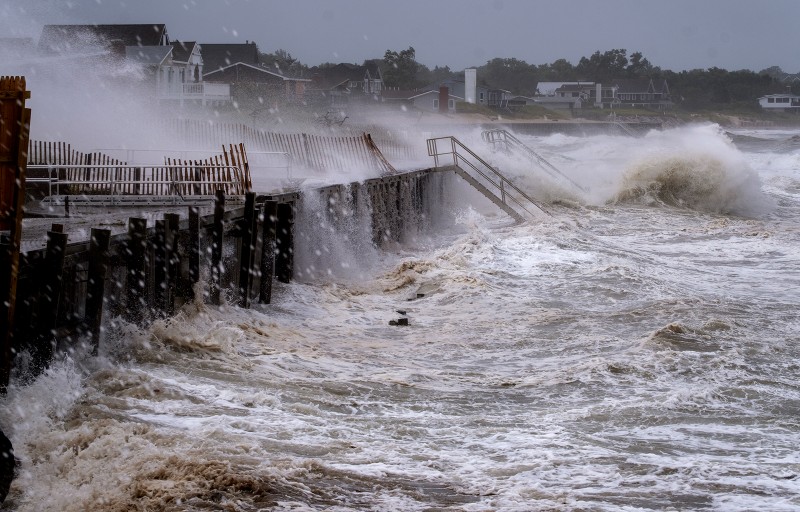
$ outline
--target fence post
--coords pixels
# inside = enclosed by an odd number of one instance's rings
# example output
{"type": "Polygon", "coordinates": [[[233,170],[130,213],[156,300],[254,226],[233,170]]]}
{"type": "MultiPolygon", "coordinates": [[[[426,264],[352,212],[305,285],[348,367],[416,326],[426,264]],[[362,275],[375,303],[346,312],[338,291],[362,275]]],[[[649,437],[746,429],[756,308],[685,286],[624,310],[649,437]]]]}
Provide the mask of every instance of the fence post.
{"type": "Polygon", "coordinates": [[[215,202],[214,221],[212,232],[210,278],[209,302],[214,305],[220,305],[221,272],[224,222],[225,204],[225,195],[223,190],[217,190],[215,202]]]}
{"type": "Polygon", "coordinates": [[[108,252],[110,241],[110,230],[92,228],[89,253],[88,282],[84,323],[91,334],[92,355],[97,356],[101,331],[104,291],[108,261],[108,252]]]}
{"type": "Polygon", "coordinates": [[[259,296],[259,303],[264,304],[271,304],[272,280],[274,276],[276,244],[277,218],[277,209],[278,203],[274,200],[269,200],[264,203],[263,212],[264,218],[262,226],[262,233],[261,274],[259,296]]]}
{"type": "Polygon", "coordinates": [[[0,231],[8,231],[8,239],[0,245],[0,393],[5,393],[9,382],[13,355],[13,322],[15,310],[22,222],[25,191],[25,179],[30,122],[30,109],[25,108],[25,100],[30,97],[24,77],[0,77],[0,231]]]}
{"type": "Polygon", "coordinates": [[[245,199],[244,216],[242,220],[242,229],[239,272],[239,306],[245,308],[249,308],[250,304],[250,286],[252,275],[254,246],[255,222],[255,198],[256,194],[253,192],[246,192],[245,199]]]}
{"type": "Polygon", "coordinates": [[[44,370],[49,364],[52,359],[55,347],[55,329],[57,325],[57,312],[62,288],[63,276],[63,268],[68,235],[63,233],[52,230],[47,233],[47,241],[42,280],[39,292],[38,317],[39,323],[37,336],[34,344],[35,350],[35,365],[38,370],[44,370]]]}
{"type": "Polygon", "coordinates": [[[290,282],[293,275],[293,224],[294,220],[293,215],[293,203],[279,203],[277,211],[276,248],[276,254],[275,273],[278,280],[285,283],[290,282]]]}

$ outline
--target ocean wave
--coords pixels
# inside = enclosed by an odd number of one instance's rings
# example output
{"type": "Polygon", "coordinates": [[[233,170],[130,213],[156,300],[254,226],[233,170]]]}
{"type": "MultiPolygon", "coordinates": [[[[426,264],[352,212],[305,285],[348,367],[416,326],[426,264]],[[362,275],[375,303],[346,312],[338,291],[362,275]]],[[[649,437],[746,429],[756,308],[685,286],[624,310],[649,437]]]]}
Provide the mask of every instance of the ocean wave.
{"type": "Polygon", "coordinates": [[[742,159],[733,159],[728,155],[719,155],[711,153],[697,152],[679,155],[667,154],[655,155],[639,161],[630,167],[624,176],[621,190],[610,203],[637,203],[654,204],[716,213],[754,215],[765,211],[768,201],[761,191],[761,185],[758,177],[742,159]]]}

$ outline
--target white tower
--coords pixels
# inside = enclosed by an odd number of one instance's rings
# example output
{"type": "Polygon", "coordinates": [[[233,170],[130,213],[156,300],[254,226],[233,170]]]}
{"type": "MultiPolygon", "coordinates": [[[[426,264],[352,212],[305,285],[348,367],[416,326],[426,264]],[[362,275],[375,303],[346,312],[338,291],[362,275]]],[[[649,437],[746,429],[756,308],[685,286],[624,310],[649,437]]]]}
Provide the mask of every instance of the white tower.
{"type": "Polygon", "coordinates": [[[477,69],[473,68],[465,69],[465,100],[467,103],[476,104],[477,75],[477,69]]]}

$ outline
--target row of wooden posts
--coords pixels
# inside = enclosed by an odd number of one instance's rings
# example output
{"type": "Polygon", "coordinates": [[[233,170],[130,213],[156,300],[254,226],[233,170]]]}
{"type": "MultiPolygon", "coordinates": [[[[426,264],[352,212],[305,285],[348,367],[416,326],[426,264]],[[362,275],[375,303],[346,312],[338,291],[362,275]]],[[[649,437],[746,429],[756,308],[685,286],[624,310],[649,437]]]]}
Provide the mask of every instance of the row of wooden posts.
{"type": "Polygon", "coordinates": [[[97,355],[101,338],[104,311],[138,324],[145,324],[154,319],[172,315],[181,303],[199,299],[194,296],[201,289],[197,286],[204,274],[208,280],[207,295],[202,298],[212,304],[221,304],[226,290],[231,294],[227,299],[247,309],[254,299],[265,305],[271,302],[273,279],[288,283],[293,274],[293,244],[294,196],[256,196],[254,192],[246,194],[244,207],[225,211],[225,193],[218,191],[213,214],[202,217],[197,207],[190,207],[185,222],[178,213],[167,213],[149,228],[145,218],[129,218],[127,233],[114,236],[106,229],[92,229],[87,248],[69,244],[62,225],[54,224],[48,235],[45,250],[26,253],[22,262],[19,300],[13,339],[16,352],[27,350],[32,356],[32,368],[35,373],[45,368],[51,359],[58,339],[88,339],[92,353],[97,355]],[[227,239],[236,240],[236,272],[227,274],[223,251],[227,239]],[[202,256],[206,254],[207,272],[201,273],[202,256]],[[76,276],[85,271],[85,280],[76,276]]]}

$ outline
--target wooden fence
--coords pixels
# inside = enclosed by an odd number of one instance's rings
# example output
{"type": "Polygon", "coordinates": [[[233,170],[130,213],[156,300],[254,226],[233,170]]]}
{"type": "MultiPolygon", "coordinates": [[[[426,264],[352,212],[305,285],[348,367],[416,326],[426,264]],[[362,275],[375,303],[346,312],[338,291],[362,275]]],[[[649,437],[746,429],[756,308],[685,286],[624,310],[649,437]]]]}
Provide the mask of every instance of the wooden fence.
{"type": "MultiPolygon", "coordinates": [[[[166,132],[174,135],[183,143],[191,147],[207,147],[220,144],[230,140],[242,140],[251,151],[274,151],[291,153],[296,165],[318,170],[341,170],[357,165],[372,167],[374,163],[373,155],[376,150],[384,157],[391,160],[410,160],[420,157],[420,152],[396,139],[392,139],[387,136],[375,139],[366,132],[344,136],[337,136],[271,132],[255,129],[241,123],[210,123],[206,121],[183,119],[164,120],[163,128],[166,132]],[[365,142],[368,137],[372,143],[365,142]]],[[[379,130],[384,134],[389,133],[384,130],[379,130]]],[[[387,168],[385,172],[394,172],[387,168]]]]}
{"type": "Polygon", "coordinates": [[[58,185],[59,195],[86,195],[101,194],[132,195],[213,195],[217,189],[221,189],[227,194],[243,194],[251,189],[251,176],[244,144],[222,146],[222,153],[203,160],[190,160],[166,158],[163,166],[147,166],[133,165],[100,152],[82,153],[65,142],[29,141],[28,164],[34,167],[29,174],[31,184],[30,191],[34,197],[48,194],[51,186],[58,185]]]}

